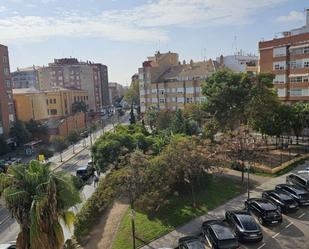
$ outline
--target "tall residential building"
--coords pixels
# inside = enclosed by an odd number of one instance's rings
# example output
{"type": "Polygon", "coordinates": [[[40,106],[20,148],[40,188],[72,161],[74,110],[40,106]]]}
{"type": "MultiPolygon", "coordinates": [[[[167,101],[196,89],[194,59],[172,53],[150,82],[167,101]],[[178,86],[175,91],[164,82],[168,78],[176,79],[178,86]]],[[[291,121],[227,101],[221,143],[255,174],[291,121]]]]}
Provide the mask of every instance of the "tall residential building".
{"type": "Polygon", "coordinates": [[[250,54],[246,54],[241,50],[233,55],[223,56],[222,54],[221,56],[216,58],[216,61],[225,67],[231,69],[232,71],[239,72],[247,72],[249,69],[248,67],[251,67],[250,71],[252,71],[254,65],[255,66],[257,71],[258,60],[258,56],[250,54]]]}
{"type": "Polygon", "coordinates": [[[109,105],[108,77],[107,66],[98,63],[86,62],[81,62],[74,58],[66,58],[62,59],[55,59],[54,63],[50,63],[47,67],[42,67],[38,70],[39,80],[39,86],[40,90],[46,90],[50,89],[54,87],[61,87],[73,89],[77,89],[84,90],[88,92],[89,99],[88,103],[89,107],[89,110],[100,111],[109,105]]]}
{"type": "Polygon", "coordinates": [[[17,70],[11,74],[12,76],[12,84],[13,82],[12,88],[16,89],[19,88],[34,88],[38,89],[39,88],[39,84],[38,71],[39,67],[33,66],[32,67],[22,68],[17,68],[17,70]]]}
{"type": "Polygon", "coordinates": [[[115,103],[115,101],[119,100],[122,96],[123,98],[124,90],[124,89],[122,85],[115,82],[109,82],[109,98],[111,102],[111,104],[115,103]]]}
{"type": "Polygon", "coordinates": [[[42,91],[32,88],[17,89],[13,89],[13,96],[15,105],[16,115],[18,119],[26,122],[32,119],[35,120],[45,120],[50,118],[61,117],[65,117],[72,114],[72,107],[73,103],[84,101],[87,105],[88,101],[88,95],[87,91],[81,90],[75,90],[56,87],[50,90],[42,91]]]}
{"type": "Polygon", "coordinates": [[[0,136],[8,137],[10,130],[15,119],[13,102],[12,89],[9,60],[8,49],[6,46],[0,44],[0,136]]]}
{"type": "Polygon", "coordinates": [[[306,10],[306,26],[288,31],[282,33],[282,37],[267,41],[263,41],[259,42],[260,60],[260,72],[269,72],[275,74],[274,85],[277,90],[280,100],[290,103],[301,101],[309,101],[309,9],[306,10]]]}
{"type": "Polygon", "coordinates": [[[201,95],[201,83],[203,82],[218,69],[219,65],[216,61],[208,60],[209,61],[194,62],[191,60],[189,64],[184,61],[180,63],[178,54],[169,52],[167,53],[162,53],[158,52],[152,57],[148,57],[148,60],[144,62],[142,67],[139,70],[140,101],[141,107],[141,112],[145,112],[148,108],[165,109],[175,110],[178,109],[183,109],[187,103],[197,103],[201,102],[206,98],[201,95]]]}

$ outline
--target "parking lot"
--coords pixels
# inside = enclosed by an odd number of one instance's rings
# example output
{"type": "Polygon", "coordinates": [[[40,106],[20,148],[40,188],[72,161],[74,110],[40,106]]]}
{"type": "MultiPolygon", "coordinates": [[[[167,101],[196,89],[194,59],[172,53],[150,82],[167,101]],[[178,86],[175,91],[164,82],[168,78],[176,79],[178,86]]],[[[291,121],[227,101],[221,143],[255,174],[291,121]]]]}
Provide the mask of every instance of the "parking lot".
{"type": "MultiPolygon", "coordinates": [[[[280,225],[274,226],[262,226],[263,236],[263,240],[258,243],[249,243],[241,244],[241,248],[248,249],[260,249],[264,248],[275,249],[309,249],[309,206],[305,207],[302,207],[295,213],[285,215],[283,213],[283,221],[280,225]]],[[[227,210],[235,210],[244,209],[244,202],[247,197],[246,193],[235,198],[223,205],[211,211],[207,214],[192,221],[164,236],[141,248],[148,249],[167,247],[174,248],[177,246],[177,242],[180,237],[191,235],[198,235],[201,231],[201,225],[204,221],[212,219],[223,219],[224,215],[227,210]]],[[[273,178],[251,191],[250,197],[261,197],[262,191],[273,189],[278,184],[285,183],[286,175],[274,178],[273,178]]],[[[294,170],[296,172],[309,167],[309,162],[308,162],[294,170]]]]}

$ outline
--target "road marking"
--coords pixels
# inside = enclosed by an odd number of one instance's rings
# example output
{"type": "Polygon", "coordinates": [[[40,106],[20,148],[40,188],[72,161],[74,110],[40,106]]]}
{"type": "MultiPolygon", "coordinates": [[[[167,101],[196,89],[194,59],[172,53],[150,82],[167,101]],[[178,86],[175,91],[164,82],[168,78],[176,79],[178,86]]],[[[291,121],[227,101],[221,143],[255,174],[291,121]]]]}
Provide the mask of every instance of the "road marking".
{"type": "Polygon", "coordinates": [[[298,216],[298,218],[302,218],[305,214],[306,216],[306,212],[298,216]]]}
{"type": "Polygon", "coordinates": [[[3,219],[0,223],[0,225],[2,225],[7,222],[10,218],[10,216],[7,216],[7,217],[3,219]]]}
{"type": "Polygon", "coordinates": [[[293,222],[290,222],[289,224],[284,227],[287,228],[293,224],[293,222]]]}
{"type": "Polygon", "coordinates": [[[281,233],[280,232],[276,233],[276,234],[271,237],[274,238],[275,238],[281,233]]]}
{"type": "Polygon", "coordinates": [[[259,247],[256,249],[261,249],[262,248],[267,244],[265,243],[264,243],[259,247]]]}
{"type": "Polygon", "coordinates": [[[207,234],[205,237],[210,247],[212,246],[209,240],[207,234]]]}

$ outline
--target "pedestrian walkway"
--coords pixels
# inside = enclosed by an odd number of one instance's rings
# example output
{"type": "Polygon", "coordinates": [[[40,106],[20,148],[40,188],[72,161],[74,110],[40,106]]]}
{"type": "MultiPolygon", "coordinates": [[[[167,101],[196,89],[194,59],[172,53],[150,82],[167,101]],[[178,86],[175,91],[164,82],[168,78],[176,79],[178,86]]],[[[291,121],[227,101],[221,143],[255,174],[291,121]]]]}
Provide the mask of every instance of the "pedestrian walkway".
{"type": "Polygon", "coordinates": [[[107,214],[100,218],[100,222],[92,230],[88,237],[91,238],[87,244],[82,248],[87,249],[111,249],[114,238],[117,232],[122,219],[128,208],[128,200],[124,199],[119,199],[121,200],[117,200],[107,214]]]}

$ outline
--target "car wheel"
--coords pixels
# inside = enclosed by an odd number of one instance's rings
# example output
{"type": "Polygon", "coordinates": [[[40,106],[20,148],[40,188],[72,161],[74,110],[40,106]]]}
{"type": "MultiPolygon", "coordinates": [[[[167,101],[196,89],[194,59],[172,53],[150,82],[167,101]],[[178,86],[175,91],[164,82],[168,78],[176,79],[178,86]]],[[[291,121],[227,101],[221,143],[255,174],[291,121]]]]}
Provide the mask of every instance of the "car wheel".
{"type": "Polygon", "coordinates": [[[261,225],[263,225],[264,222],[263,221],[262,217],[259,217],[258,220],[261,225]]]}

